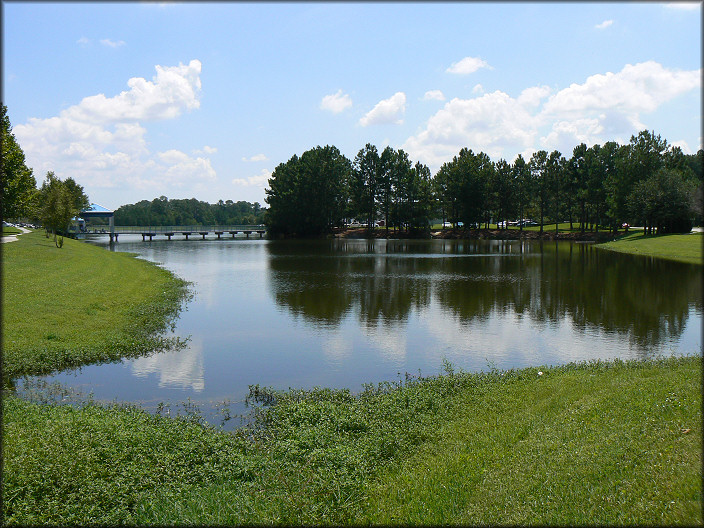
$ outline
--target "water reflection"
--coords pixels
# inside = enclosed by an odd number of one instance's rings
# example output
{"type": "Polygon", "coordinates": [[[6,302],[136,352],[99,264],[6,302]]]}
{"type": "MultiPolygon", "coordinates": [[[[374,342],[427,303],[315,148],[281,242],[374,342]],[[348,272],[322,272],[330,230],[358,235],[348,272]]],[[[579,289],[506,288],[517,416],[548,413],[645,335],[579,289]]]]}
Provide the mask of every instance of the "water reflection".
{"type": "Polygon", "coordinates": [[[203,345],[201,340],[191,340],[187,349],[154,354],[150,356],[137,358],[130,361],[132,373],[139,378],[145,378],[152,374],[158,374],[160,388],[170,387],[168,388],[191,389],[196,392],[201,392],[205,386],[205,380],[203,362],[203,345]]]}
{"type": "Polygon", "coordinates": [[[394,354],[403,354],[403,344],[393,342],[391,327],[407,321],[411,312],[426,309],[436,302],[447,317],[455,318],[465,325],[488,322],[498,316],[527,317],[533,326],[558,328],[566,322],[578,332],[614,333],[638,347],[651,347],[679,337],[684,329],[692,306],[701,309],[701,270],[695,266],[601,251],[590,245],[558,242],[492,241],[293,241],[268,245],[269,284],[276,304],[308,322],[330,327],[337,327],[348,313],[354,313],[366,334],[387,348],[393,343],[394,354]],[[383,336],[380,328],[390,329],[383,336]]]}

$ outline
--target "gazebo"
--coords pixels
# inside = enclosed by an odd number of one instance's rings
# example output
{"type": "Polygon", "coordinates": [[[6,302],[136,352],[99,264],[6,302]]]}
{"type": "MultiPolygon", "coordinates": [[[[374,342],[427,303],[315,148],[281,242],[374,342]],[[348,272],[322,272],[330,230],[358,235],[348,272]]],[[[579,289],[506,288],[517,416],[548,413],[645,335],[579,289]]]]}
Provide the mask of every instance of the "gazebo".
{"type": "Polygon", "coordinates": [[[89,207],[80,212],[80,216],[85,219],[94,218],[109,218],[109,227],[110,241],[112,242],[115,237],[114,222],[114,212],[96,203],[92,203],[89,207]]]}

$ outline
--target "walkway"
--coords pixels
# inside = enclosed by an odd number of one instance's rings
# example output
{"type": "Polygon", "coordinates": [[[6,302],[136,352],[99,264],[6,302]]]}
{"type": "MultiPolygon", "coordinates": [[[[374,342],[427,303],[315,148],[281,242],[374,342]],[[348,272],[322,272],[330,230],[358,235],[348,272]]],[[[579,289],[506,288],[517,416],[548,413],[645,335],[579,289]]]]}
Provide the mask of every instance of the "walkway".
{"type": "MultiPolygon", "coordinates": [[[[14,235],[3,235],[0,239],[0,243],[6,243],[16,241],[18,238],[19,234],[14,235]]],[[[21,227],[17,227],[23,232],[21,234],[28,233],[32,231],[31,230],[21,227]]]]}

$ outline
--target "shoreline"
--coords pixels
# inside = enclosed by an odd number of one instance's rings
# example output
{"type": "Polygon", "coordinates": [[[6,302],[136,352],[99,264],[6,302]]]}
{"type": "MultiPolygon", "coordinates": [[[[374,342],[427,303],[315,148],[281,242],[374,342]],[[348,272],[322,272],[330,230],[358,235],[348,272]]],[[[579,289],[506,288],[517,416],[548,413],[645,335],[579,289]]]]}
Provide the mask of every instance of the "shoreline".
{"type": "Polygon", "coordinates": [[[626,235],[628,233],[620,232],[614,234],[610,232],[557,232],[544,230],[542,234],[538,231],[509,229],[456,229],[422,230],[414,232],[377,229],[370,231],[364,228],[344,229],[334,230],[332,234],[334,238],[369,239],[457,239],[480,240],[560,240],[594,242],[614,241],[617,237],[626,235]]]}

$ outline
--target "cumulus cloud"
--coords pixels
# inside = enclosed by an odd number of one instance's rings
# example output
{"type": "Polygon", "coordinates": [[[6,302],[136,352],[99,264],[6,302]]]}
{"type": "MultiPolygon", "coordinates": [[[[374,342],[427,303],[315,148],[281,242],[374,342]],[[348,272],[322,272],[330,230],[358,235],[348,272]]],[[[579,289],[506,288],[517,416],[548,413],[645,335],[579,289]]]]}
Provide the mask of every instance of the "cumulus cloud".
{"type": "Polygon", "coordinates": [[[248,158],[246,157],[242,157],[242,161],[249,162],[257,162],[264,161],[268,160],[267,156],[262,153],[256,155],[254,155],[248,158]]]}
{"type": "Polygon", "coordinates": [[[403,124],[403,119],[402,117],[405,112],[406,96],[404,92],[397,92],[391,97],[381,101],[358,122],[364,127],[375,124],[403,124]]]}
{"type": "Polygon", "coordinates": [[[542,100],[550,94],[551,90],[549,86],[538,86],[534,87],[530,87],[523,90],[519,96],[518,103],[525,106],[535,107],[539,105],[542,100]]]}
{"type": "Polygon", "coordinates": [[[246,178],[236,178],[232,180],[232,183],[236,185],[253,186],[264,188],[268,185],[268,181],[271,177],[272,172],[263,168],[258,175],[253,176],[246,178]]]}
{"type": "MultiPolygon", "coordinates": [[[[141,122],[160,119],[174,119],[185,111],[199,107],[201,62],[193,59],[188,65],[180,64],[174,67],[156,66],[156,74],[151,82],[141,78],[130,78],[127,83],[130,89],[112,97],[100,94],[87,97],[62,111],[56,116],[44,119],[30,118],[27,123],[15,125],[13,131],[22,145],[29,164],[40,174],[49,170],[72,176],[86,186],[113,187],[127,183],[142,188],[167,184],[180,186],[193,182],[213,179],[216,174],[206,157],[192,157],[182,152],[171,150],[155,154],[150,153],[146,139],[147,130],[141,122]]],[[[204,147],[202,154],[214,153],[213,147],[204,147]]]]}
{"type": "Polygon", "coordinates": [[[630,136],[647,127],[644,123],[644,115],[652,112],[671,99],[688,92],[701,89],[701,70],[683,71],[665,68],[659,63],[651,61],[632,65],[626,65],[620,72],[591,75],[582,83],[575,83],[561,90],[554,91],[548,86],[527,87],[515,98],[499,91],[467,99],[454,98],[431,117],[421,131],[407,139],[403,146],[411,157],[429,165],[434,171],[444,162],[449,160],[463,147],[485,152],[493,158],[502,157],[509,159],[517,153],[530,154],[538,147],[570,154],[574,146],[582,142],[589,145],[612,140],[620,142],[627,141],[630,136]]]}
{"type": "Polygon", "coordinates": [[[604,29],[612,25],[614,21],[609,19],[610,20],[606,20],[601,23],[594,26],[597,29],[604,29]]]}
{"type": "Polygon", "coordinates": [[[205,146],[201,149],[197,150],[194,151],[194,154],[213,154],[217,152],[217,148],[215,147],[205,146]]]}
{"type": "Polygon", "coordinates": [[[423,99],[424,100],[435,100],[444,101],[445,97],[442,91],[440,90],[431,90],[426,92],[425,93],[423,99]]]}
{"type": "Polygon", "coordinates": [[[468,56],[457,62],[452,64],[451,66],[447,68],[446,72],[456,74],[465,75],[473,73],[482,68],[486,68],[493,69],[490,65],[479,57],[470,57],[468,56]]]}
{"type": "Polygon", "coordinates": [[[342,88],[334,94],[327,95],[323,97],[320,106],[321,109],[329,111],[335,114],[339,113],[352,106],[352,100],[348,94],[343,94],[342,88]]]}
{"type": "Polygon", "coordinates": [[[114,48],[116,48],[126,45],[125,41],[119,40],[121,41],[113,41],[110,39],[101,39],[100,42],[103,46],[114,48]]]}
{"type": "Polygon", "coordinates": [[[472,99],[464,99],[454,98],[429,119],[425,129],[405,142],[403,148],[413,157],[433,167],[437,167],[457,154],[461,148],[469,146],[473,149],[482,150],[493,157],[501,156],[506,147],[527,148],[532,144],[537,133],[537,124],[533,115],[515,99],[500,90],[472,99]]]}
{"type": "Polygon", "coordinates": [[[484,93],[484,89],[482,85],[481,84],[477,84],[473,87],[472,92],[473,93],[478,94],[482,94],[484,93]]]}

